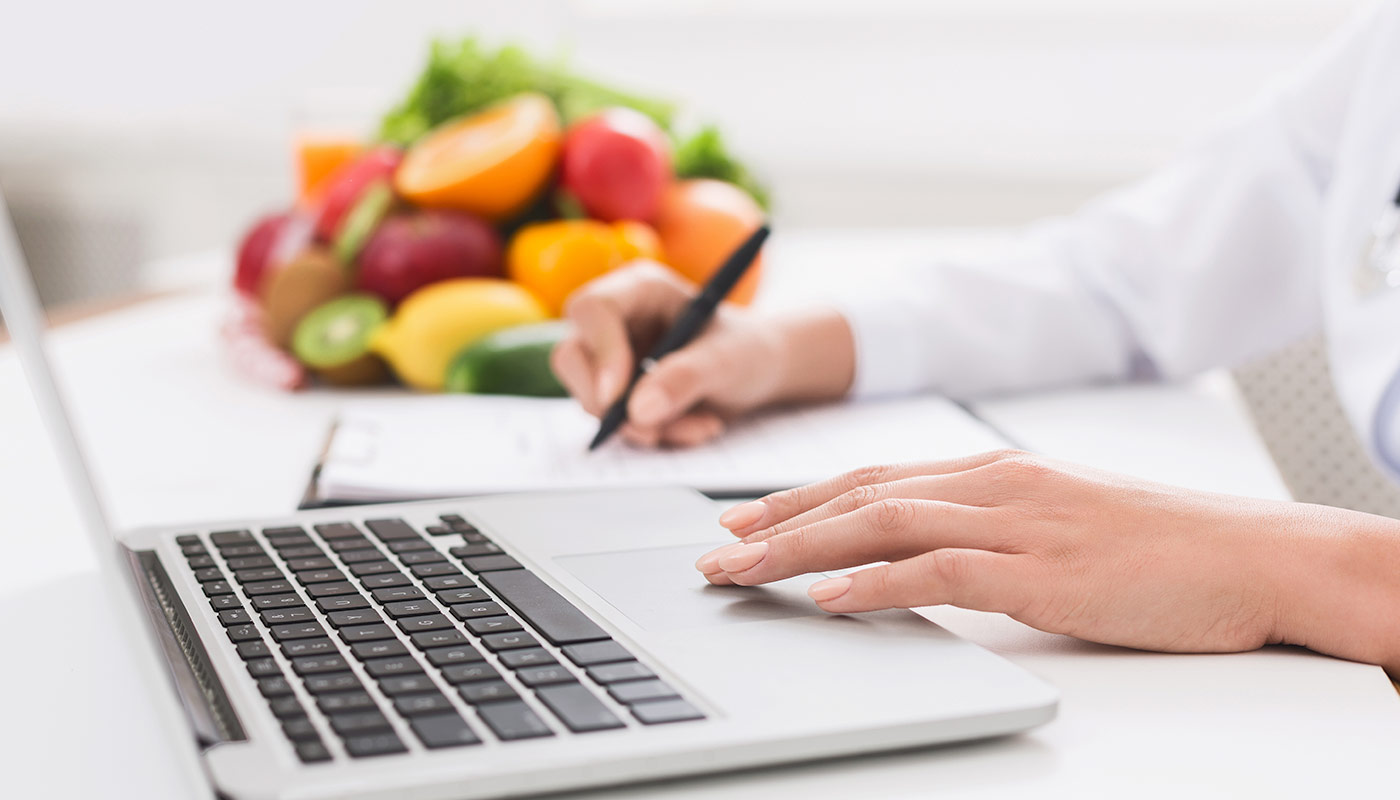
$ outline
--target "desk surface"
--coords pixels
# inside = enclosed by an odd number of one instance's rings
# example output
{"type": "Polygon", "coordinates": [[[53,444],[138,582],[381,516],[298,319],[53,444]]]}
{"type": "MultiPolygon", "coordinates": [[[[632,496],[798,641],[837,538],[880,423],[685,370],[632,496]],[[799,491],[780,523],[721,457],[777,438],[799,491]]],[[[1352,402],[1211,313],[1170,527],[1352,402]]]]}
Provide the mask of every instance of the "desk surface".
{"type": "MultiPolygon", "coordinates": [[[[730,775],[598,794],[610,797],[712,798],[965,796],[997,797],[1093,795],[1109,793],[1295,794],[1393,785],[1400,742],[1400,701],[1380,670],[1281,647],[1237,655],[1163,655],[1099,646],[1035,631],[1002,616],[937,607],[924,615],[1041,675],[1064,693],[1059,719],[1029,734],[990,742],[730,775]]],[[[59,370],[113,517],[121,526],[285,513],[293,508],[331,417],[346,395],[318,392],[286,395],[246,384],[221,359],[214,329],[221,299],[204,293],[153,302],[64,327],[52,339],[59,370]]],[[[158,732],[142,721],[138,699],[121,689],[135,681],[105,620],[88,555],[11,350],[0,345],[0,418],[4,423],[0,486],[8,487],[0,511],[10,562],[27,565],[0,578],[0,641],[38,641],[22,655],[9,643],[0,673],[0,704],[10,712],[3,734],[9,785],[24,789],[14,796],[171,798],[158,732]]],[[[1214,378],[1184,386],[1114,388],[984,403],[978,411],[1027,446],[1055,455],[1205,488],[1277,497],[1284,491],[1225,381],[1214,378]]],[[[790,241],[784,255],[802,252],[790,241]]]]}

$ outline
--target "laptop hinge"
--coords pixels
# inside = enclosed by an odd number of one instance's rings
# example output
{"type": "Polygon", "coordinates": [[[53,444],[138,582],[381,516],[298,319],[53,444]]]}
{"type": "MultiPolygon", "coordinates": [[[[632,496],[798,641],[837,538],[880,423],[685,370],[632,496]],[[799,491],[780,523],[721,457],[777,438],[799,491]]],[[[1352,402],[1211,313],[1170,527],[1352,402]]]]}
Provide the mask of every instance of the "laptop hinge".
{"type": "Polygon", "coordinates": [[[201,747],[206,749],[221,743],[246,740],[246,736],[224,688],[215,671],[195,626],[156,553],[147,551],[127,551],[130,564],[137,577],[142,600],[167,663],[182,705],[201,747]]]}

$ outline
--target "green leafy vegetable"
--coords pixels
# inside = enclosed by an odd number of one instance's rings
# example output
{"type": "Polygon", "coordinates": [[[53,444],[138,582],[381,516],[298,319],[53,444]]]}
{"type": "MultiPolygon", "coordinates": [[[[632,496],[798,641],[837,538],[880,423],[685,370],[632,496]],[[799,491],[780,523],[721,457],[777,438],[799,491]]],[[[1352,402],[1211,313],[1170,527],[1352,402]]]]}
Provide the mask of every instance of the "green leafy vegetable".
{"type": "Polygon", "coordinates": [[[767,188],[756,179],[747,168],[730,154],[718,128],[712,125],[707,125],[687,139],[682,140],[676,145],[673,162],[677,178],[713,178],[733,183],[749,193],[765,211],[770,210],[770,196],[767,188]]]}

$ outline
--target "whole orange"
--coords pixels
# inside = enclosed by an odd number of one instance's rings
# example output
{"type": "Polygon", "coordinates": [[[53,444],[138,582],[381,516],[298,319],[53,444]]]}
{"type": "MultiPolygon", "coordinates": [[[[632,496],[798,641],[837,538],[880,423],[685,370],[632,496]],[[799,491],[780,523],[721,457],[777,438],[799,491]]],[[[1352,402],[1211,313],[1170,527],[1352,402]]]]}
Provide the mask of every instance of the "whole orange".
{"type": "MultiPolygon", "coordinates": [[[[698,285],[707,281],[737,247],[762,224],[765,215],[752,197],[733,184],[713,179],[691,179],[675,183],[664,192],[654,227],[660,238],[665,261],[680,274],[698,285]]],[[[728,296],[729,301],[744,305],[751,301],[759,283],[761,270],[761,255],[728,296]]]]}

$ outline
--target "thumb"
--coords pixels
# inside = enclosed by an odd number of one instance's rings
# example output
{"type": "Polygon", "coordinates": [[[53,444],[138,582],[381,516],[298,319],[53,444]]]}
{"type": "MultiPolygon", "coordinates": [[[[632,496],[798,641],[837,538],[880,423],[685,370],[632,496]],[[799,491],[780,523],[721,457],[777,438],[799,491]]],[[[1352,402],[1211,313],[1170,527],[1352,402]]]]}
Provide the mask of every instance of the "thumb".
{"type": "Polygon", "coordinates": [[[963,608],[1016,615],[1029,604],[1031,590],[1037,583],[1024,556],[968,548],[941,548],[918,556],[816,583],[809,587],[809,593],[825,611],[841,613],[947,604],[963,608]]]}
{"type": "Polygon", "coordinates": [[[629,420],[641,427],[657,427],[676,419],[703,400],[724,377],[726,369],[710,343],[700,342],[663,357],[637,383],[628,405],[629,420]]]}

